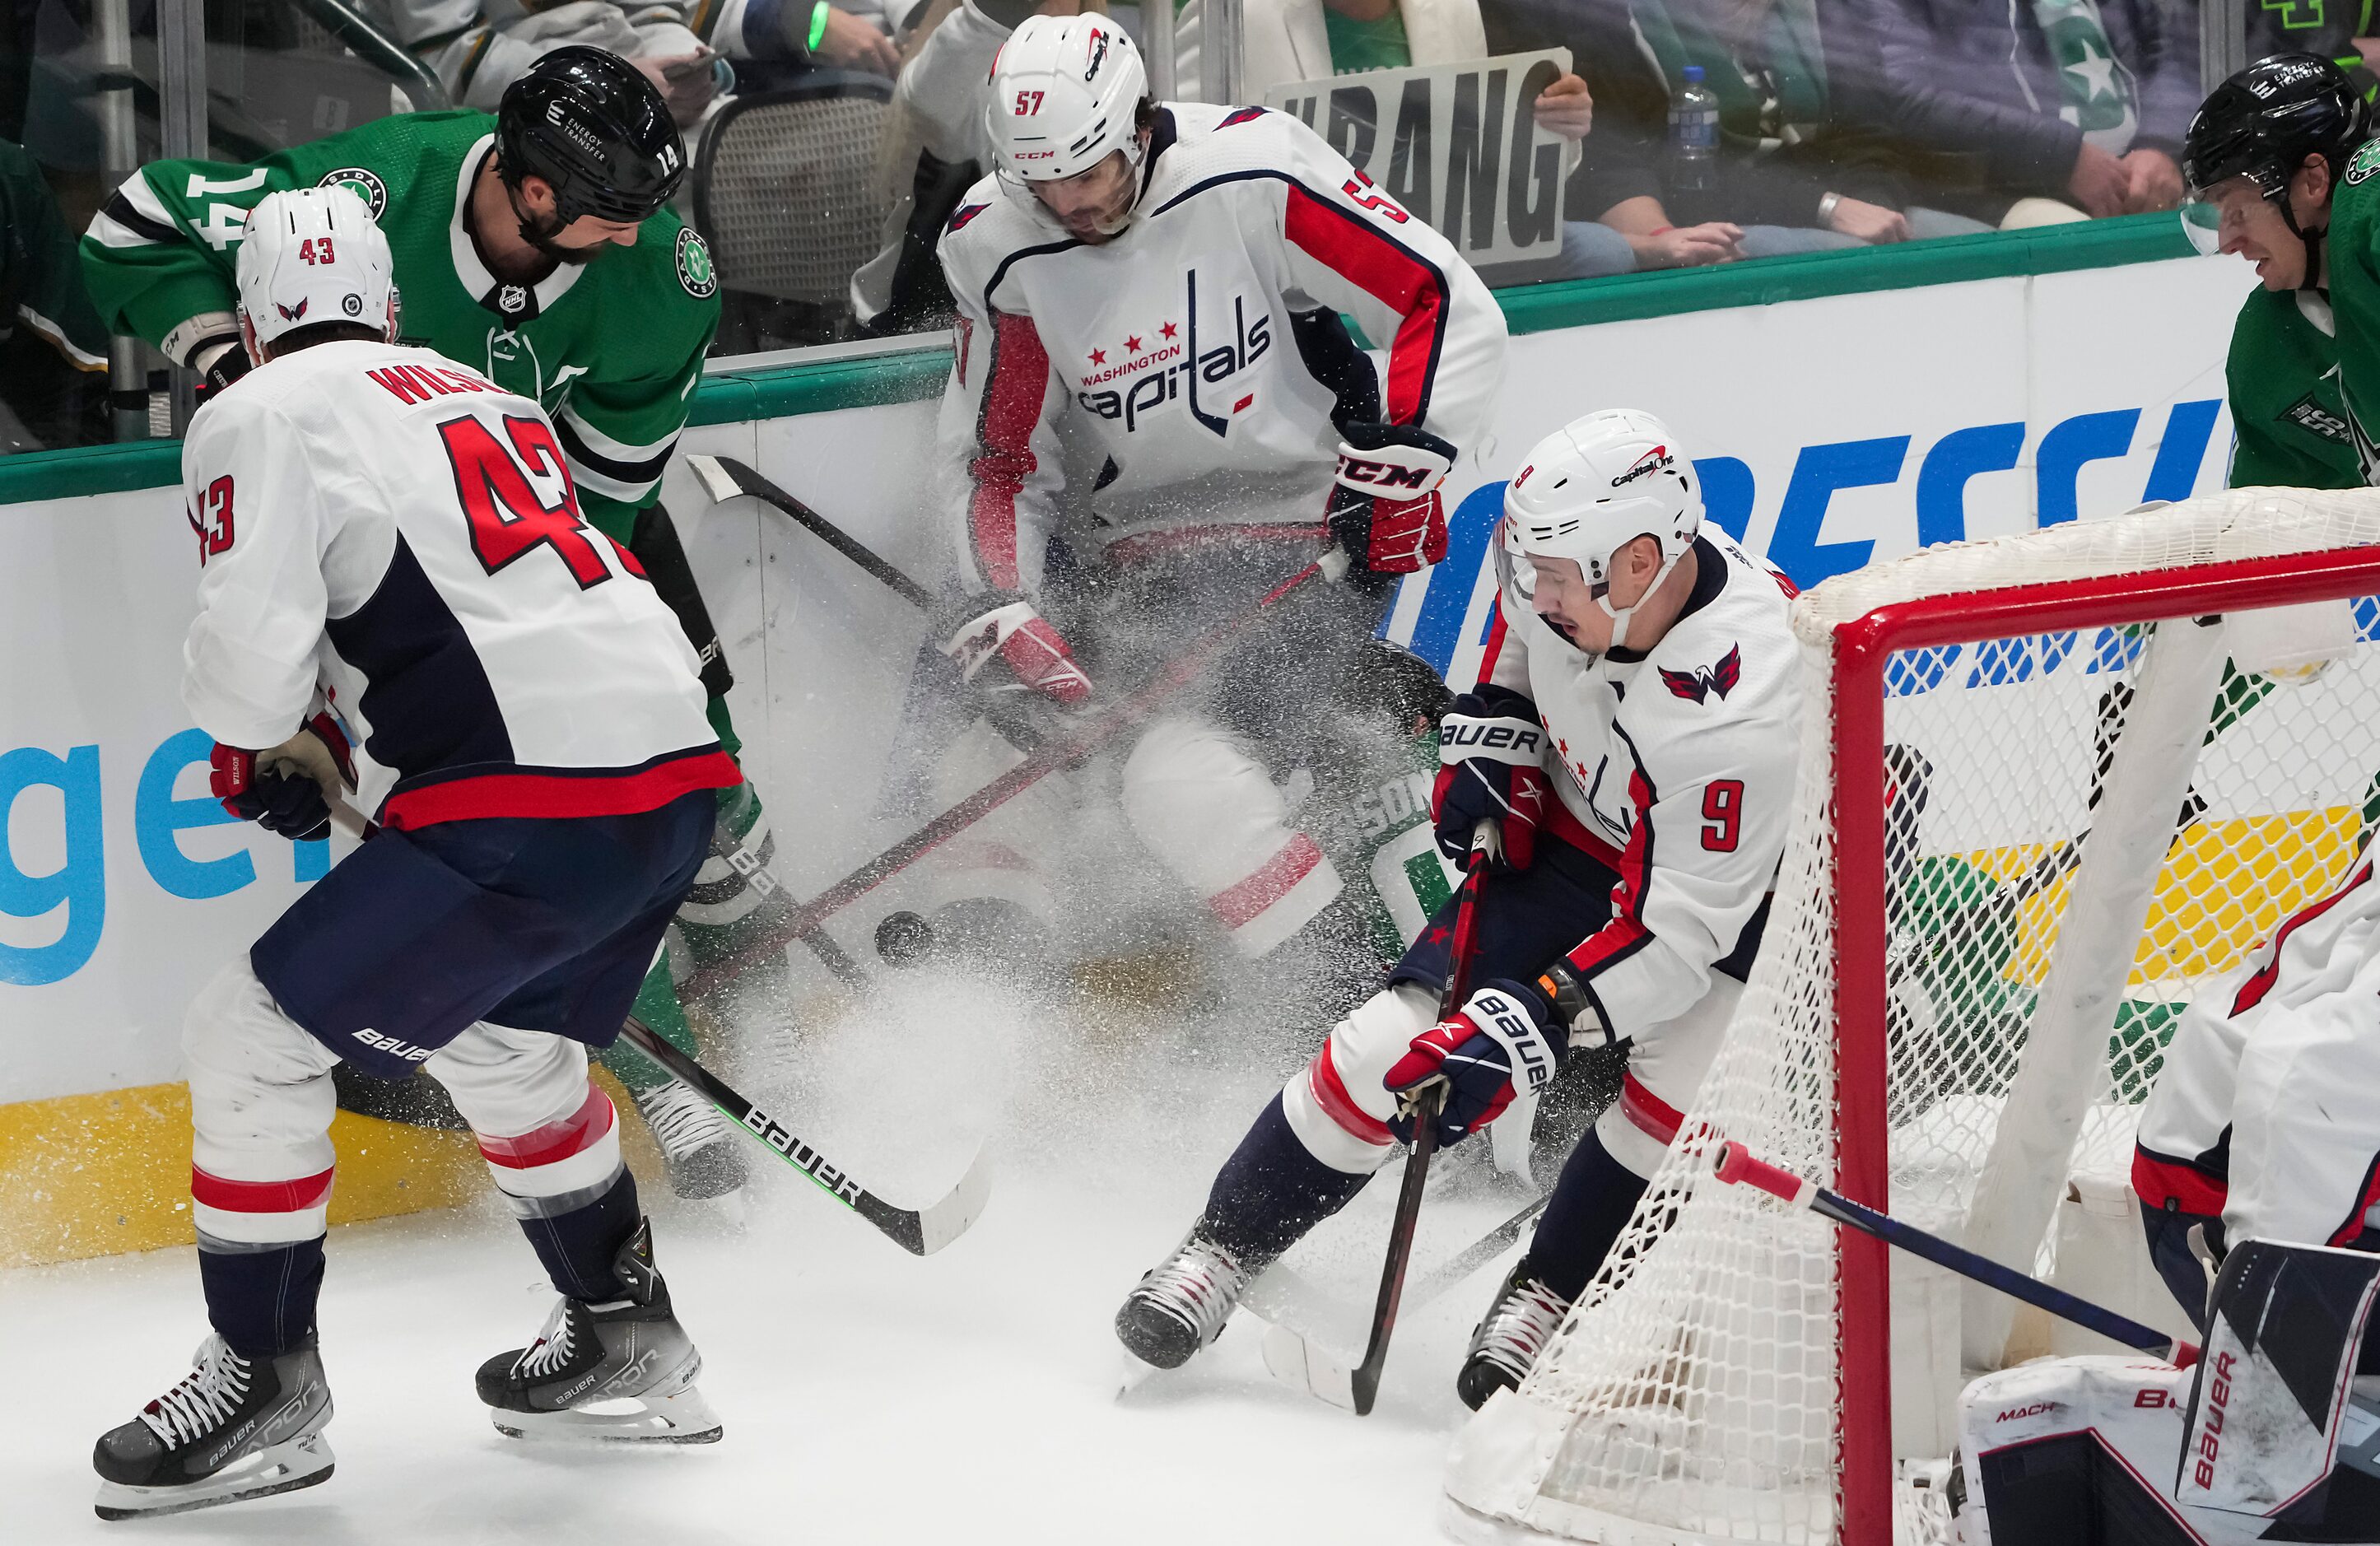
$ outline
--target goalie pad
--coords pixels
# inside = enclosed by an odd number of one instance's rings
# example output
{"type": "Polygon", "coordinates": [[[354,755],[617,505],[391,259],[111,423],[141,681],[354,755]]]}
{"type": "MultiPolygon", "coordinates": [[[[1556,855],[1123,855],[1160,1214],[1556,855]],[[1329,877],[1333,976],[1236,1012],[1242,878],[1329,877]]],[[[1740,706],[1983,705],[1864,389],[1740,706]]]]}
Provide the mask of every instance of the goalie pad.
{"type": "Polygon", "coordinates": [[[2332,1248],[2249,1241],[2235,1248],[2216,1288],[2212,1332],[2202,1361],[2187,1369],[2137,1357],[2092,1356],[2036,1362],[1975,1380],[1961,1398],[1960,1474],[1951,1491],[1960,1546],[2222,1546],[2264,1541],[2380,1541],[2380,1382],[2357,1370],[2376,1357],[2367,1337],[2380,1258],[2332,1248]]]}

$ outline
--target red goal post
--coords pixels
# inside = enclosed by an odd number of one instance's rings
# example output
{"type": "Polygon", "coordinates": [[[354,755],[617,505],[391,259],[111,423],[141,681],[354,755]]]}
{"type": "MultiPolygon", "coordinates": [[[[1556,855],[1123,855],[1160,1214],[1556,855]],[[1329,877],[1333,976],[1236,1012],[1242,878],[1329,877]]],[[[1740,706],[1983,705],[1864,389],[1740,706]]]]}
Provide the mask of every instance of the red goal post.
{"type": "Polygon", "coordinates": [[[2012,1335],[2004,1300],[1934,1283],[1896,1360],[1895,1298],[1912,1298],[1882,1243],[1723,1193],[1702,1174],[1718,1137],[1736,1137],[1872,1208],[1928,1210],[1916,1221],[2028,1270],[2047,1260],[2054,1212],[2083,1150],[2130,1149],[2122,1110],[2143,1096],[2176,1004],[2253,945],[2283,907],[2328,889],[2362,831],[2350,791],[2380,788],[2380,491],[2244,490],[1993,542],[1943,546],[1826,582],[1795,604],[1809,706],[1794,825],[1762,956],[1718,1061],[1621,1244],[1522,1388],[1472,1419],[1449,1459],[1447,1523],[1460,1538],[1892,1546],[1946,1538],[1947,1514],[1903,1469],[1947,1424],[1910,1408],[1944,1400],[2012,1335]],[[2221,862],[2186,865],[2195,809],[2221,862]],[[2041,795],[1985,773],[2038,773],[2041,795]],[[2250,650],[2281,664],[2250,671],[2250,650]],[[1931,1383],[1906,1366],[1933,1358],[1931,1383]]]}

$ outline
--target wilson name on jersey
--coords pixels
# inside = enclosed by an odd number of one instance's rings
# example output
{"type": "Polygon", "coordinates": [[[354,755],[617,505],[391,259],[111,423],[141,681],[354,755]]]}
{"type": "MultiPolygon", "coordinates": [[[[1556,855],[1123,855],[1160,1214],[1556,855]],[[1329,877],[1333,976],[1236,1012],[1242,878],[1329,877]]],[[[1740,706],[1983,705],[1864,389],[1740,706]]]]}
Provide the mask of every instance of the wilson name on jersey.
{"type": "Polygon", "coordinates": [[[184,701],[198,724],[225,744],[263,749],[289,737],[320,690],[358,732],[359,797],[384,823],[402,828],[481,816],[600,816],[651,810],[693,789],[732,786],[741,777],[708,724],[697,661],[681,627],[625,550],[583,522],[555,426],[535,404],[429,350],[355,341],[318,345],[261,366],[197,415],[183,455],[186,498],[200,559],[200,610],[187,640],[184,701]]]}

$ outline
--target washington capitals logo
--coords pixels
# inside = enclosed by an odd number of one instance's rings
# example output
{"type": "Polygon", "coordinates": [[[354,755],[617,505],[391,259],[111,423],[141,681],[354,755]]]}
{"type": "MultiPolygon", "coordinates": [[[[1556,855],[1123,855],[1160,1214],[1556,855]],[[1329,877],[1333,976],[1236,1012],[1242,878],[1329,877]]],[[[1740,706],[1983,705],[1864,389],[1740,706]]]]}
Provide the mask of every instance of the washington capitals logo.
{"type": "Polygon", "coordinates": [[[1740,646],[1731,646],[1729,651],[1712,667],[1706,671],[1680,672],[1659,667],[1658,675],[1664,685],[1676,697],[1698,703],[1706,702],[1712,695],[1723,700],[1738,683],[1741,676],[1740,646]]]}
{"type": "Polygon", "coordinates": [[[1664,445],[1657,445],[1638,458],[1627,470],[1610,480],[1611,486],[1616,488],[1673,465],[1674,459],[1664,445]]]}
{"type": "Polygon", "coordinates": [[[952,232],[961,230],[990,207],[987,203],[962,204],[949,219],[947,229],[952,232]]]}
{"type": "Polygon", "coordinates": [[[307,310],[308,300],[302,298],[294,309],[288,306],[276,302],[275,306],[283,320],[294,322],[302,318],[307,310]]]}

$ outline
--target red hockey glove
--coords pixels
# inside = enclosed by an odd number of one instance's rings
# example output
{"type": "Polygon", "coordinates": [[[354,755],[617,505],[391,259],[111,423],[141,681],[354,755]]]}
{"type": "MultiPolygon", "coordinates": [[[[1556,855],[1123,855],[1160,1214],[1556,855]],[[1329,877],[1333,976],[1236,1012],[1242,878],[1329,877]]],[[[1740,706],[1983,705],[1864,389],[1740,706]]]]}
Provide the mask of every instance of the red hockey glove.
{"type": "Polygon", "coordinates": [[[971,682],[996,657],[1015,681],[1068,707],[1081,703],[1091,695],[1091,684],[1062,636],[1027,601],[994,594],[975,599],[991,605],[965,623],[941,646],[942,651],[960,663],[964,679],[971,682]]]}
{"type": "Polygon", "coordinates": [[[333,716],[318,712],[293,737],[274,748],[255,751],[217,743],[211,753],[210,789],[232,816],[257,822],[291,841],[316,841],[327,836],[330,826],[328,789],[340,785],[352,789],[355,778],[349,742],[333,716]]]}
{"type": "MultiPolygon", "coordinates": [[[[1442,1078],[1450,1088],[1438,1116],[1439,1144],[1455,1143],[1501,1115],[1514,1098],[1516,1080],[1535,1093],[1551,1083],[1565,1046],[1562,1036],[1547,1027],[1550,1009],[1537,992],[1513,981],[1500,979],[1485,985],[1452,1016],[1413,1038],[1408,1051],[1383,1077],[1384,1089],[1402,1094],[1442,1078]]],[[[1399,1138],[1411,1141],[1413,1118],[1402,1114],[1388,1124],[1399,1138]]]]}
{"type": "Polygon", "coordinates": [[[1552,794],[1542,766],[1546,737],[1534,702],[1512,690],[1484,684],[1478,691],[1457,698],[1439,724],[1440,769],[1432,791],[1431,814],[1439,850],[1458,864],[1465,860],[1477,822],[1493,819],[1501,828],[1501,862],[1512,870],[1527,869],[1533,858],[1535,838],[1552,794]]]}
{"type": "Polygon", "coordinates": [[[1415,572],[1445,557],[1448,541],[1445,512],[1438,489],[1457,456],[1456,447],[1440,437],[1408,426],[1358,423],[1345,426],[1327,519],[1333,541],[1357,564],[1374,574],[1399,575],[1415,572]]]}

